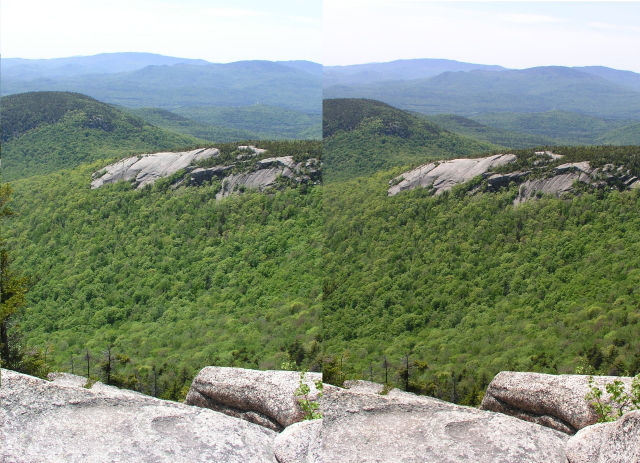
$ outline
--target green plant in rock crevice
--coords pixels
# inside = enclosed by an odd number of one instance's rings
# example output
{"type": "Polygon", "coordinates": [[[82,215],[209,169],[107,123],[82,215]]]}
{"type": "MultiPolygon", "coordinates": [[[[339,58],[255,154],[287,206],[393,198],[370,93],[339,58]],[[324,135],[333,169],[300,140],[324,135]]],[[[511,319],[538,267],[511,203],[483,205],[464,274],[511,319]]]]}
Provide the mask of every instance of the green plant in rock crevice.
{"type": "MultiPolygon", "coordinates": [[[[311,389],[309,385],[304,382],[307,371],[301,371],[300,374],[299,385],[294,394],[297,398],[299,404],[304,412],[304,420],[322,419],[322,414],[319,410],[320,405],[318,400],[311,399],[309,396],[311,389]]],[[[315,380],[314,383],[315,387],[319,392],[316,397],[319,399],[323,396],[323,385],[322,380],[315,380]]]]}
{"type": "Polygon", "coordinates": [[[624,384],[621,380],[615,380],[611,383],[607,383],[604,387],[609,396],[609,400],[605,400],[603,390],[594,384],[593,376],[589,376],[589,383],[590,392],[584,397],[594,408],[598,416],[598,423],[615,421],[627,412],[640,409],[640,375],[638,375],[632,380],[631,389],[628,393],[625,389],[624,384]],[[614,410],[613,403],[618,405],[614,410]]]}

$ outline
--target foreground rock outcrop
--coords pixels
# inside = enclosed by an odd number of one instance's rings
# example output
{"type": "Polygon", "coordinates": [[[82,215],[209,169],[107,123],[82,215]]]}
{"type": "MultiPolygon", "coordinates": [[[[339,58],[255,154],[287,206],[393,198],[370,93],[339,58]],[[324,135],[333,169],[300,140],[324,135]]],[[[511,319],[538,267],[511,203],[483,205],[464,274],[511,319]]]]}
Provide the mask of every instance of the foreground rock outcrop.
{"type": "Polygon", "coordinates": [[[65,386],[3,369],[0,392],[1,408],[1,462],[131,462],[135,461],[174,462],[216,461],[221,462],[272,462],[275,433],[263,427],[209,410],[161,400],[135,393],[117,396],[108,391],[94,391],[71,385],[67,381],[65,386]]]}
{"type": "Polygon", "coordinates": [[[598,424],[584,428],[568,441],[566,451],[569,463],[619,463],[640,462],[640,409],[627,413],[615,422],[598,424]]]}
{"type": "Polygon", "coordinates": [[[455,405],[431,398],[414,396],[390,397],[369,393],[335,389],[327,392],[322,400],[323,423],[319,437],[321,441],[323,462],[456,462],[467,461],[477,463],[492,462],[567,463],[564,449],[568,436],[560,432],[508,416],[455,405]]]}
{"type": "Polygon", "coordinates": [[[292,424],[277,436],[274,442],[274,449],[276,460],[280,463],[319,463],[323,462],[320,435],[323,423],[322,419],[304,421],[292,424]]]}
{"type": "MultiPolygon", "coordinates": [[[[211,366],[203,368],[193,381],[185,402],[187,404],[207,408],[252,422],[279,432],[292,424],[303,420],[304,413],[295,394],[300,382],[300,373],[292,371],[262,371],[236,368],[211,366]]],[[[319,391],[315,387],[314,382],[322,379],[321,373],[306,373],[304,381],[310,388],[309,400],[317,400],[319,391]]]]}
{"type": "MultiPolygon", "coordinates": [[[[570,434],[597,422],[598,416],[584,397],[590,392],[588,375],[556,375],[521,372],[500,372],[492,381],[488,387],[480,408],[511,415],[523,420],[537,423],[570,434]]],[[[621,377],[595,376],[592,383],[604,390],[604,385],[620,379],[625,385],[629,391],[633,378],[621,377]]]]}

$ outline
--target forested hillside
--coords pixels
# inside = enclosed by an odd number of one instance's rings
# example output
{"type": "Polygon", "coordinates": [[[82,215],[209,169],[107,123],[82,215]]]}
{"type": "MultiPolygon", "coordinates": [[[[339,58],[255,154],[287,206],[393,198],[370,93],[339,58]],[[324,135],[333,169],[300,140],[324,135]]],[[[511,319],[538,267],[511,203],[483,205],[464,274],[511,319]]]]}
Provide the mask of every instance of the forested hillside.
{"type": "Polygon", "coordinates": [[[597,138],[596,142],[600,144],[623,145],[640,145],[640,122],[625,126],[609,131],[597,138]]]}
{"type": "MultiPolygon", "coordinates": [[[[506,130],[555,139],[566,144],[599,144],[599,138],[611,131],[632,124],[633,120],[607,119],[566,111],[548,111],[540,113],[523,113],[501,112],[484,113],[472,116],[471,119],[484,124],[506,130]]],[[[634,143],[626,143],[622,140],[616,140],[610,144],[623,145],[629,145],[634,143]]]]}
{"type": "MultiPolygon", "coordinates": [[[[137,191],[126,181],[90,190],[91,174],[108,163],[103,160],[77,168],[15,181],[12,206],[18,213],[3,230],[15,259],[12,267],[33,280],[19,328],[30,347],[41,349],[53,369],[86,373],[88,362],[91,375],[104,373],[107,352],[115,359],[111,365],[112,382],[177,400],[197,370],[207,364],[279,370],[284,362],[291,367],[319,368],[322,221],[320,188],[285,186],[266,194],[249,191],[221,200],[214,199],[221,186],[219,179],[198,187],[171,188],[169,179],[137,191]]],[[[265,145],[273,156],[288,155],[296,157],[320,154],[320,142],[270,142],[265,145]]]]}
{"type": "Polygon", "coordinates": [[[564,143],[560,140],[540,135],[533,135],[511,130],[506,130],[492,126],[483,124],[472,119],[450,114],[441,114],[432,116],[420,115],[426,119],[434,123],[449,131],[474,139],[507,147],[516,149],[521,148],[541,146],[553,146],[570,143],[564,143]]]}
{"type": "Polygon", "coordinates": [[[449,132],[422,118],[375,100],[355,99],[330,99],[323,102],[323,147],[325,164],[324,175],[327,181],[341,180],[370,174],[396,166],[406,165],[423,162],[427,159],[440,158],[449,158],[490,151],[499,147],[489,143],[475,140],[449,132]]]}
{"type": "Polygon", "coordinates": [[[321,130],[322,118],[318,111],[311,114],[270,105],[257,104],[249,106],[237,107],[191,106],[174,109],[175,113],[203,123],[256,132],[262,134],[263,138],[276,139],[314,139],[318,140],[322,138],[321,130]]]}
{"type": "MultiPolygon", "coordinates": [[[[324,215],[326,222],[325,263],[323,289],[323,345],[331,360],[324,363],[325,380],[338,383],[347,378],[361,378],[400,386],[449,400],[475,405],[490,378],[501,370],[535,371],[552,373],[593,372],[618,375],[640,373],[640,342],[637,335],[640,319],[640,190],[583,189],[562,199],[542,196],[535,200],[513,207],[517,185],[494,193],[470,190],[465,184],[439,196],[424,187],[387,197],[388,182],[403,171],[397,169],[343,182],[334,182],[324,186],[324,215]]],[[[590,161],[593,167],[610,163],[627,166],[633,176],[640,174],[640,151],[638,147],[557,148],[553,152],[566,155],[563,162],[590,161]]],[[[532,167],[533,150],[522,150],[515,163],[504,166],[505,171],[532,167]]]]}
{"type": "Polygon", "coordinates": [[[177,149],[206,142],[200,139],[168,131],[151,125],[143,120],[85,95],[65,92],[33,92],[2,97],[2,164],[4,182],[72,167],[99,159],[121,158],[132,154],[177,149]]]}
{"type": "Polygon", "coordinates": [[[160,108],[138,108],[126,110],[149,123],[162,128],[187,135],[214,142],[221,143],[244,140],[255,139],[268,138],[268,136],[246,130],[242,130],[200,122],[160,108]]]}

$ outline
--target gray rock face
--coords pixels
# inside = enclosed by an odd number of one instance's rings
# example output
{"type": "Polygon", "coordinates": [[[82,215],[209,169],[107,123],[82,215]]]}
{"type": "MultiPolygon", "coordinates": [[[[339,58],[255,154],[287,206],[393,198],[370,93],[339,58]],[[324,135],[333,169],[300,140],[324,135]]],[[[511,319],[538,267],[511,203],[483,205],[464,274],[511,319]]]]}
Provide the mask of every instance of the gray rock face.
{"type": "Polygon", "coordinates": [[[539,194],[553,195],[559,197],[573,190],[574,182],[579,181],[585,183],[590,183],[590,176],[580,171],[575,172],[571,172],[559,175],[555,175],[549,178],[538,179],[526,181],[521,185],[517,196],[514,200],[514,204],[519,204],[525,202],[530,199],[539,194]]]}
{"type": "Polygon", "coordinates": [[[391,186],[388,191],[389,196],[395,195],[402,191],[422,187],[433,187],[435,194],[440,194],[456,185],[467,182],[477,176],[485,174],[493,168],[516,161],[516,156],[511,154],[497,155],[484,158],[470,159],[457,159],[424,165],[403,174],[390,182],[391,186]]]}
{"type": "Polygon", "coordinates": [[[0,392],[2,422],[1,435],[0,461],[15,462],[181,462],[209,461],[230,462],[272,462],[275,433],[263,427],[209,410],[161,400],[141,395],[113,397],[109,392],[89,390],[70,385],[73,379],[64,379],[65,386],[2,369],[2,385],[0,392]]]}
{"type": "MultiPolygon", "coordinates": [[[[303,420],[304,414],[294,393],[299,386],[300,376],[299,372],[287,371],[263,371],[235,368],[210,366],[202,369],[193,381],[185,403],[214,410],[249,421],[274,430],[279,431],[292,424],[303,420]]],[[[304,381],[311,389],[309,400],[316,400],[319,392],[315,387],[314,381],[323,379],[321,373],[307,373],[304,381]]]]}
{"type": "MultiPolygon", "coordinates": [[[[596,188],[611,187],[636,188],[640,187],[640,181],[621,166],[606,165],[597,169],[592,168],[587,161],[563,164],[544,174],[545,177],[526,180],[534,171],[498,174],[490,172],[496,167],[516,161],[515,155],[507,154],[475,159],[457,159],[424,165],[399,176],[389,182],[388,196],[392,196],[402,191],[418,188],[433,188],[436,195],[448,190],[456,185],[464,183],[478,176],[482,176],[488,191],[496,191],[514,182],[520,184],[518,195],[514,200],[514,206],[542,195],[552,195],[559,197],[574,190],[577,181],[596,188]]],[[[545,164],[562,158],[563,156],[546,151],[535,153],[542,158],[533,165],[545,164]]],[[[469,193],[479,191],[483,185],[479,185],[469,193]]]]}
{"type": "Polygon", "coordinates": [[[291,155],[283,157],[279,157],[267,158],[256,162],[256,170],[248,172],[229,175],[224,179],[222,189],[216,194],[216,199],[221,199],[229,196],[235,192],[245,189],[254,189],[262,191],[277,184],[278,177],[285,177],[298,183],[302,183],[316,181],[320,179],[319,163],[314,159],[310,159],[305,162],[296,163],[291,155]]]}
{"type": "Polygon", "coordinates": [[[206,169],[202,168],[197,168],[190,172],[190,185],[195,186],[201,185],[205,182],[211,181],[214,177],[217,178],[224,178],[227,172],[235,166],[231,165],[232,166],[218,166],[206,169]]]}
{"type": "Polygon", "coordinates": [[[322,419],[316,420],[308,420],[295,423],[288,427],[281,433],[276,438],[274,442],[274,452],[278,463],[322,463],[321,454],[320,432],[322,428],[322,419]]]}
{"type": "Polygon", "coordinates": [[[489,191],[496,191],[504,187],[508,187],[510,183],[515,182],[519,183],[531,173],[530,170],[526,172],[515,172],[507,174],[494,174],[487,178],[487,184],[489,191]]]}
{"type": "MultiPolygon", "coordinates": [[[[122,389],[112,386],[106,385],[100,382],[94,382],[88,390],[95,392],[100,392],[112,398],[128,397],[133,398],[148,398],[149,396],[127,389],[122,389]]],[[[52,383],[58,386],[67,387],[84,388],[87,384],[87,378],[67,373],[59,372],[49,373],[48,378],[52,383]]]]}
{"type": "Polygon", "coordinates": [[[91,184],[92,189],[98,188],[103,185],[123,180],[137,183],[138,190],[160,178],[171,175],[181,169],[187,168],[200,160],[219,155],[219,149],[209,148],[175,153],[166,152],[140,155],[127,158],[105,167],[100,171],[93,174],[94,179],[91,184]]]}
{"type": "MultiPolygon", "coordinates": [[[[537,373],[515,372],[500,372],[492,381],[488,387],[480,408],[511,415],[523,420],[540,424],[570,434],[597,422],[597,415],[594,410],[585,399],[590,390],[588,384],[588,376],[582,375],[553,375],[537,373]]],[[[594,378],[594,385],[599,386],[604,390],[604,385],[619,378],[629,391],[633,378],[619,377],[599,376],[594,378]]]]}
{"type": "Polygon", "coordinates": [[[621,463],[640,462],[640,411],[631,411],[615,422],[598,424],[584,428],[569,440],[566,449],[567,456],[570,463],[621,463]]]}
{"type": "Polygon", "coordinates": [[[322,459],[323,463],[342,462],[438,462],[510,463],[517,462],[566,463],[564,448],[568,436],[557,431],[500,414],[454,405],[427,397],[397,398],[365,393],[354,393],[347,390],[329,390],[322,399],[323,423],[320,435],[322,446],[322,459]]]}

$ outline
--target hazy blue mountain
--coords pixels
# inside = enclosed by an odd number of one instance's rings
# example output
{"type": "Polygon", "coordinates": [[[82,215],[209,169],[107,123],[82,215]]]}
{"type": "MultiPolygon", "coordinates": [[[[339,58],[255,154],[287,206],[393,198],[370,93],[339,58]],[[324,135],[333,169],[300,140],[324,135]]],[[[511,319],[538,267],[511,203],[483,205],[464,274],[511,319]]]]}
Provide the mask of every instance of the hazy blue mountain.
{"type": "Polygon", "coordinates": [[[2,79],[24,79],[29,80],[39,78],[74,76],[88,74],[117,73],[134,71],[152,65],[169,65],[180,64],[203,65],[212,64],[204,60],[181,58],[149,53],[122,52],[124,53],[104,53],[91,56],[84,56],[44,59],[1,58],[2,79]]]}
{"type": "Polygon", "coordinates": [[[279,64],[289,67],[297,69],[322,77],[323,73],[323,68],[322,64],[304,60],[292,60],[288,61],[275,61],[279,64]]]}
{"type": "Polygon", "coordinates": [[[552,66],[517,70],[506,70],[499,72],[477,70],[466,72],[446,72],[434,77],[423,79],[354,85],[336,85],[324,89],[323,96],[327,98],[367,98],[379,100],[400,108],[428,114],[450,113],[465,116],[488,112],[541,112],[555,110],[578,112],[604,118],[640,120],[640,93],[592,74],[567,67],[552,66]]]}
{"type": "Polygon", "coordinates": [[[592,116],[566,111],[547,111],[549,112],[523,114],[519,113],[501,112],[485,113],[473,116],[472,119],[483,124],[505,130],[558,139],[562,139],[567,144],[595,144],[600,136],[612,130],[629,125],[632,121],[604,119],[592,116]]]}
{"type": "Polygon", "coordinates": [[[427,78],[446,72],[467,71],[476,70],[501,71],[507,69],[501,66],[476,64],[443,59],[412,59],[408,60],[398,60],[382,63],[372,63],[342,66],[324,66],[324,73],[323,86],[361,84],[393,80],[407,80],[427,78]]]}
{"type": "Polygon", "coordinates": [[[53,78],[41,78],[29,81],[3,76],[2,95],[34,91],[72,91],[85,94],[104,102],[130,107],[158,107],[166,109],[197,105],[226,106],[246,106],[258,103],[289,108],[308,113],[321,113],[321,77],[289,66],[267,61],[241,61],[226,64],[191,65],[183,64],[152,66],[126,73],[85,75],[53,78]]]}
{"type": "Polygon", "coordinates": [[[310,139],[321,139],[322,135],[321,130],[322,119],[320,114],[309,114],[295,110],[268,105],[253,105],[244,107],[191,106],[175,109],[175,113],[202,123],[233,128],[240,130],[247,130],[260,133],[264,136],[269,136],[273,138],[310,139]]]}
{"type": "Polygon", "coordinates": [[[637,91],[640,91],[640,74],[630,71],[618,70],[602,66],[589,66],[585,67],[576,67],[572,68],[595,75],[606,79],[612,82],[629,87],[637,91]]]}

